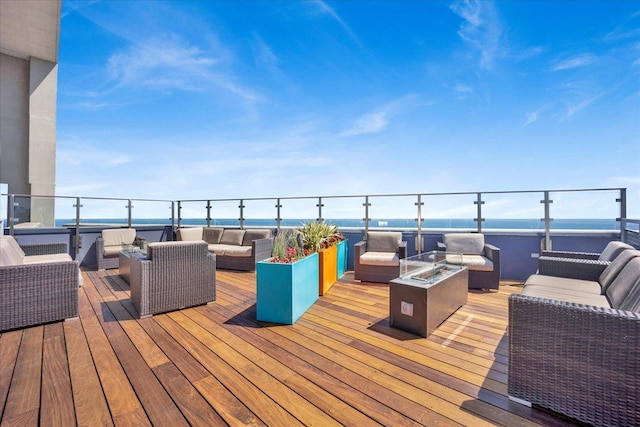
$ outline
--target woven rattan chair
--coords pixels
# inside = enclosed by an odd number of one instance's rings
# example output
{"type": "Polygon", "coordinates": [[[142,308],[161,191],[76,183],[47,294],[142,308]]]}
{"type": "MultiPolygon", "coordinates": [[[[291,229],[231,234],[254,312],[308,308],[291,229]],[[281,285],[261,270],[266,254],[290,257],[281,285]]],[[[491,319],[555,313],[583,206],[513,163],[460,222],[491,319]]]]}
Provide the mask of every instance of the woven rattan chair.
{"type": "Polygon", "coordinates": [[[366,237],[366,240],[356,243],[354,247],[354,278],[361,281],[379,283],[386,283],[399,276],[400,270],[399,260],[406,258],[406,242],[402,240],[402,232],[369,231],[366,237]]]}
{"type": "Polygon", "coordinates": [[[78,289],[80,282],[79,262],[72,261],[66,252],[67,244],[54,244],[19,246],[12,236],[0,236],[0,331],[15,329],[77,317],[78,313],[78,289]]]}
{"type": "Polygon", "coordinates": [[[145,240],[136,235],[136,230],[132,228],[122,228],[120,229],[106,229],[102,230],[101,235],[96,238],[95,246],[96,250],[96,261],[98,270],[113,269],[119,267],[119,254],[123,244],[137,246],[142,246],[145,240]]]}
{"type": "Polygon", "coordinates": [[[147,250],[147,257],[132,257],[130,275],[131,299],[140,316],[143,317],[187,307],[204,304],[215,301],[216,256],[208,253],[206,241],[197,242],[183,241],[180,242],[158,242],[149,244],[147,250]]]}
{"type": "Polygon", "coordinates": [[[608,243],[604,250],[600,253],[575,252],[563,251],[543,251],[538,260],[538,273],[544,275],[589,280],[593,281],[598,279],[600,275],[605,269],[613,261],[625,250],[634,249],[632,246],[618,241],[613,241],[608,243]]]}
{"type": "Polygon", "coordinates": [[[499,283],[501,276],[500,249],[492,245],[485,243],[484,235],[480,233],[448,233],[443,235],[443,242],[438,242],[438,251],[458,253],[463,253],[462,264],[468,267],[469,271],[469,289],[499,289],[499,283]]]}

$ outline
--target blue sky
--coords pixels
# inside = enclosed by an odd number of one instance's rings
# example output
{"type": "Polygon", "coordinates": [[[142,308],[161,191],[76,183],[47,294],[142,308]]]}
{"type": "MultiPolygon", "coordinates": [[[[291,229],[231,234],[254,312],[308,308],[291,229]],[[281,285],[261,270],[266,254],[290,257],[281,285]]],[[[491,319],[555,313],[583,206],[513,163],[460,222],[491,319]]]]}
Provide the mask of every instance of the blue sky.
{"type": "MultiPolygon", "coordinates": [[[[229,198],[628,187],[630,215],[640,216],[640,4],[636,1],[355,1],[63,1],[59,53],[57,195],[177,199],[229,198]]],[[[616,215],[614,202],[601,212],[601,201],[589,204],[566,202],[563,206],[580,218],[616,215]]],[[[443,206],[438,214],[457,215],[443,206]]],[[[534,211],[541,208],[535,195],[534,211]]],[[[495,206],[509,203],[495,199],[495,206]]]]}

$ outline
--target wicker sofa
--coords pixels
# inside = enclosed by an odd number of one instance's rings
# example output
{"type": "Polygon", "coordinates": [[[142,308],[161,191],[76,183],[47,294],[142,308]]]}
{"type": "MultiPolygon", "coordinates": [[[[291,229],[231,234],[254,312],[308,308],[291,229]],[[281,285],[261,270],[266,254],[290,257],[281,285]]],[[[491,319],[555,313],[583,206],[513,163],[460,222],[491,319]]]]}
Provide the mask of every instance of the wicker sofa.
{"type": "Polygon", "coordinates": [[[271,230],[267,229],[229,229],[213,227],[190,227],[177,229],[177,241],[207,241],[209,252],[216,254],[217,268],[224,269],[246,271],[255,271],[257,262],[271,257],[273,241],[271,230]]]}
{"type": "Polygon", "coordinates": [[[216,297],[215,283],[216,273],[216,255],[208,253],[206,242],[155,242],[148,245],[146,257],[132,257],[130,271],[130,293],[132,302],[141,317],[208,303],[214,301],[216,297]]]}
{"type": "Polygon", "coordinates": [[[354,249],[354,278],[361,281],[379,283],[386,283],[399,276],[400,270],[400,265],[399,260],[406,258],[406,249],[407,242],[402,241],[402,232],[371,231],[366,234],[366,239],[355,244],[354,249]]]}
{"type": "Polygon", "coordinates": [[[640,250],[625,250],[618,255],[595,280],[577,279],[536,274],[529,277],[521,294],[512,294],[509,298],[509,371],[508,392],[511,398],[521,403],[538,405],[595,426],[640,426],[640,308],[640,250]]]}
{"type": "Polygon", "coordinates": [[[469,268],[469,289],[499,289],[499,283],[501,275],[500,253],[500,249],[492,245],[485,243],[484,235],[479,233],[448,233],[443,235],[443,241],[438,243],[438,251],[461,253],[463,254],[462,263],[469,268]]]}
{"type": "Polygon", "coordinates": [[[113,269],[119,267],[119,253],[122,249],[122,245],[127,245],[142,246],[144,239],[136,236],[136,230],[133,228],[120,228],[116,229],[106,229],[102,230],[101,235],[96,238],[95,249],[96,247],[96,260],[98,270],[113,269]]]}
{"type": "Polygon", "coordinates": [[[542,275],[568,277],[579,279],[591,280],[598,277],[611,262],[615,260],[617,256],[626,250],[633,249],[633,247],[620,241],[610,241],[601,253],[576,252],[566,251],[543,251],[538,260],[538,273],[542,275]]]}
{"type": "Polygon", "coordinates": [[[53,244],[20,246],[13,237],[1,235],[0,240],[0,331],[8,330],[78,317],[78,288],[82,283],[82,276],[77,262],[72,260],[68,254],[66,244],[53,244]]]}

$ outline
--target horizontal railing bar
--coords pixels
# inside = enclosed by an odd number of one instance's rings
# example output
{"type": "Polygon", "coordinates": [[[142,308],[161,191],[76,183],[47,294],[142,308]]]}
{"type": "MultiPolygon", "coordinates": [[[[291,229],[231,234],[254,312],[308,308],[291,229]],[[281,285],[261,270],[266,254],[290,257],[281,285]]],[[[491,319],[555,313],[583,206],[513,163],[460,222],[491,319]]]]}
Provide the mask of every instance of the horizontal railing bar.
{"type": "MultiPolygon", "coordinates": [[[[102,197],[78,196],[80,197],[72,196],[61,196],[41,195],[19,194],[13,194],[14,197],[41,198],[54,198],[71,199],[75,199],[79,198],[85,200],[103,200],[122,201],[126,201],[131,200],[131,201],[154,202],[165,202],[170,203],[174,200],[164,199],[152,199],[124,198],[102,197]]],[[[1,193],[0,196],[9,196],[10,194],[1,193]]]]}

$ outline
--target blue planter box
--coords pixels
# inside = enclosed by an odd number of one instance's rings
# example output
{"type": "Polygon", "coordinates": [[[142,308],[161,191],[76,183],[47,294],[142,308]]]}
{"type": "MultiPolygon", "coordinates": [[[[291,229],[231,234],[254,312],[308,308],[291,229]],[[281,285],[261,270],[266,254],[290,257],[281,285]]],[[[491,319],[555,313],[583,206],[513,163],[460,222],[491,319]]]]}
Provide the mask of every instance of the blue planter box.
{"type": "Polygon", "coordinates": [[[256,317],[258,321],[263,321],[286,324],[293,324],[318,298],[319,264],[318,253],[313,254],[291,264],[272,263],[264,261],[258,262],[256,266],[256,282],[257,290],[256,317]]]}
{"type": "Polygon", "coordinates": [[[345,273],[347,268],[347,264],[348,248],[347,241],[346,239],[339,242],[337,246],[337,279],[341,278],[345,273]]]}

